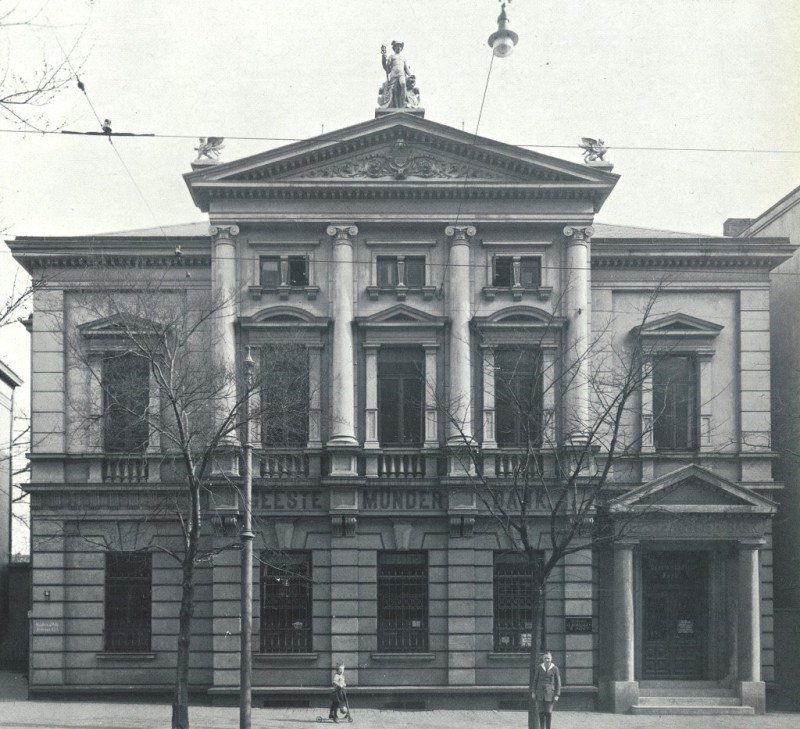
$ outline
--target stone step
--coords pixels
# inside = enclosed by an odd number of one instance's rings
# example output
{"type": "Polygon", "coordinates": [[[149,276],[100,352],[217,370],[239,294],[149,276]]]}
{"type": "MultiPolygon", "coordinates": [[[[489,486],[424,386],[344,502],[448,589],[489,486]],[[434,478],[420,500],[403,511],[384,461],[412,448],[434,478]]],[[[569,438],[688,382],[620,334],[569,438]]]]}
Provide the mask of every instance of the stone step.
{"type": "Polygon", "coordinates": [[[690,681],[678,680],[642,680],[640,683],[640,688],[671,688],[675,689],[694,688],[719,688],[719,682],[711,680],[694,680],[690,681]]]}
{"type": "Polygon", "coordinates": [[[683,696],[710,697],[735,697],[736,693],[734,689],[724,688],[702,688],[698,687],[684,688],[654,688],[640,687],[639,696],[649,697],[670,696],[668,697],[683,696]]]}
{"type": "Polygon", "coordinates": [[[703,715],[707,716],[722,715],[734,715],[745,716],[754,715],[754,708],[747,706],[698,706],[676,705],[650,705],[646,706],[638,705],[631,706],[631,714],[638,715],[703,715]]]}
{"type": "Polygon", "coordinates": [[[642,696],[641,693],[638,702],[639,706],[667,705],[700,706],[741,706],[741,699],[735,696],[642,696]]]}

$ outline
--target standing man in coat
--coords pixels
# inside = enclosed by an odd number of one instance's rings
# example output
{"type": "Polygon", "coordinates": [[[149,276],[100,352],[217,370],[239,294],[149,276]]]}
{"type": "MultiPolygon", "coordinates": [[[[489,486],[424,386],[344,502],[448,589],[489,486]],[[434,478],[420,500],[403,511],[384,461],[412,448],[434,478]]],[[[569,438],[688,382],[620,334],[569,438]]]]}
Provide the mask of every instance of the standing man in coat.
{"type": "Polygon", "coordinates": [[[533,697],[537,702],[540,725],[541,729],[551,729],[552,714],[554,703],[558,701],[560,696],[561,684],[559,669],[552,661],[552,655],[546,651],[542,656],[542,663],[536,668],[533,685],[533,697]]]}

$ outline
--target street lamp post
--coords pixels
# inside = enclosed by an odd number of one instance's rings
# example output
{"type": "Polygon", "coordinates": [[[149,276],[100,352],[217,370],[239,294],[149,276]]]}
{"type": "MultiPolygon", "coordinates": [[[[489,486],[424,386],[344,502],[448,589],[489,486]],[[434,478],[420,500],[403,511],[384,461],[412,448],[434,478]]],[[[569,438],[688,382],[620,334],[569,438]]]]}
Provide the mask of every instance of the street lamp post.
{"type": "Polygon", "coordinates": [[[252,530],[252,441],[251,405],[250,398],[252,388],[254,363],[248,346],[245,364],[246,368],[245,435],[243,447],[244,465],[244,483],[242,497],[242,527],[240,532],[241,550],[241,601],[240,662],[240,729],[251,729],[252,683],[252,591],[253,545],[254,534],[252,530]]]}

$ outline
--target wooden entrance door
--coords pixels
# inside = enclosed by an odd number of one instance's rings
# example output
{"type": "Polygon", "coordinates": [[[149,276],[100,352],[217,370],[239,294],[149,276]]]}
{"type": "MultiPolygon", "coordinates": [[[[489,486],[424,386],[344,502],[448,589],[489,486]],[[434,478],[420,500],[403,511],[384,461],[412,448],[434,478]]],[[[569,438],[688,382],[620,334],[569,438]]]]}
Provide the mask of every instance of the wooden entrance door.
{"type": "Polygon", "coordinates": [[[683,551],[653,551],[643,553],[643,679],[696,680],[704,678],[707,636],[708,562],[706,553],[683,551]]]}

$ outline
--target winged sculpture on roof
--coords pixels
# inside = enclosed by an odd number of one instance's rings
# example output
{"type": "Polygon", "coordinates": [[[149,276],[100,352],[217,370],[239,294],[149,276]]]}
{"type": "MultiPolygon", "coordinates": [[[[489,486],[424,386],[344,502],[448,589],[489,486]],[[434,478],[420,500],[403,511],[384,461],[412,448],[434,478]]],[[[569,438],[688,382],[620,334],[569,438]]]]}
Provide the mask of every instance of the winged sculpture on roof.
{"type": "Polygon", "coordinates": [[[605,145],[604,140],[586,137],[582,137],[581,143],[578,146],[584,150],[584,162],[604,161],[604,155],[607,153],[608,149],[605,145]]]}
{"type": "Polygon", "coordinates": [[[204,157],[211,160],[218,160],[220,156],[220,152],[224,147],[224,137],[201,137],[199,140],[199,146],[194,148],[198,153],[197,159],[199,160],[204,157]]]}

